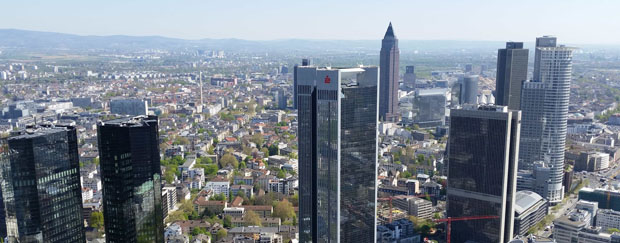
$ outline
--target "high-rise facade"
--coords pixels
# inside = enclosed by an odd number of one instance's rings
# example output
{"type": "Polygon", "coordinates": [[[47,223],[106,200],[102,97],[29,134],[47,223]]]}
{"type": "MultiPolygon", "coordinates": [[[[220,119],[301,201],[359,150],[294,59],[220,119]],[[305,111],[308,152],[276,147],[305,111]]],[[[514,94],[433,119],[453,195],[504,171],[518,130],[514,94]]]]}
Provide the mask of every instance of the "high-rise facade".
{"type": "Polygon", "coordinates": [[[98,141],[102,183],[103,181],[103,204],[106,239],[107,243],[144,242],[152,242],[163,243],[163,221],[161,179],[158,133],[158,121],[156,116],[139,116],[130,118],[124,118],[102,122],[98,126],[98,141]]]}
{"type": "MultiPolygon", "coordinates": [[[[297,71],[298,65],[295,65],[294,67],[293,80],[294,78],[293,89],[293,109],[297,109],[297,96],[298,92],[297,91],[297,79],[298,81],[297,75],[297,71]]],[[[311,65],[311,60],[309,59],[302,59],[302,63],[301,66],[307,66],[311,65]]]]}
{"type": "Polygon", "coordinates": [[[521,92],[522,82],[526,80],[527,78],[528,57],[529,51],[528,49],[523,49],[523,42],[506,42],[506,49],[499,49],[498,54],[496,80],[496,104],[499,105],[508,106],[509,109],[516,110],[520,110],[521,92]]]}
{"type": "Polygon", "coordinates": [[[367,67],[340,69],[309,67],[298,67],[298,121],[299,155],[299,225],[300,242],[375,242],[376,210],[378,95],[379,68],[375,67],[367,67]]]}
{"type": "Polygon", "coordinates": [[[448,161],[447,217],[490,216],[494,216],[498,218],[451,222],[451,242],[465,242],[469,240],[476,242],[507,242],[512,239],[513,231],[514,208],[516,188],[517,157],[520,125],[520,111],[510,111],[504,106],[489,106],[467,105],[463,108],[450,110],[450,131],[448,145],[448,161]]]}
{"type": "Polygon", "coordinates": [[[406,66],[405,69],[405,73],[403,78],[404,84],[404,86],[408,88],[409,89],[414,89],[415,87],[416,78],[415,71],[415,67],[413,66],[406,66]]]}
{"type": "Polygon", "coordinates": [[[524,119],[522,147],[527,148],[520,155],[520,162],[523,168],[531,168],[534,161],[543,161],[551,169],[546,192],[541,193],[551,204],[562,201],[564,191],[563,184],[565,147],[570,89],[572,70],[572,56],[573,48],[556,45],[557,41],[555,37],[546,36],[537,38],[536,43],[533,83],[540,84],[524,84],[523,92],[529,92],[522,94],[522,108],[524,119]],[[527,99],[526,96],[533,97],[532,93],[545,94],[534,99],[527,99]],[[526,121],[525,119],[536,119],[526,121]]]}
{"type": "Polygon", "coordinates": [[[2,146],[3,154],[0,158],[0,164],[3,198],[5,206],[5,216],[8,242],[85,242],[85,238],[82,214],[80,177],[77,136],[75,127],[45,126],[35,126],[13,133],[2,146]]]}
{"type": "Polygon", "coordinates": [[[463,77],[460,81],[460,94],[459,101],[460,99],[460,104],[477,104],[478,88],[479,77],[476,75],[470,75],[463,77]]]}
{"type": "Polygon", "coordinates": [[[399,116],[398,103],[399,77],[399,56],[400,54],[398,46],[398,40],[395,35],[391,23],[390,23],[383,39],[380,54],[380,79],[379,116],[382,121],[397,121],[399,116]]]}

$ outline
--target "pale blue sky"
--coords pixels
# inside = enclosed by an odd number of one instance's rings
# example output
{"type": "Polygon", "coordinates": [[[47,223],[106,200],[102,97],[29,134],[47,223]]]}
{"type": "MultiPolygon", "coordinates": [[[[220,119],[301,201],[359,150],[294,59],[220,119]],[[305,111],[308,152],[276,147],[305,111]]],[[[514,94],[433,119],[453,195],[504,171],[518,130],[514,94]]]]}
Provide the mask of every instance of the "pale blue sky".
{"type": "Polygon", "coordinates": [[[620,44],[620,0],[444,0],[407,0],[397,1],[375,0],[202,0],[18,0],[3,2],[0,6],[0,28],[10,28],[58,32],[86,35],[155,35],[188,39],[215,38],[235,38],[256,40],[275,39],[381,39],[389,21],[393,22],[396,35],[401,39],[424,40],[462,40],[533,41],[535,37],[548,34],[557,36],[560,43],[589,44],[620,44]]]}

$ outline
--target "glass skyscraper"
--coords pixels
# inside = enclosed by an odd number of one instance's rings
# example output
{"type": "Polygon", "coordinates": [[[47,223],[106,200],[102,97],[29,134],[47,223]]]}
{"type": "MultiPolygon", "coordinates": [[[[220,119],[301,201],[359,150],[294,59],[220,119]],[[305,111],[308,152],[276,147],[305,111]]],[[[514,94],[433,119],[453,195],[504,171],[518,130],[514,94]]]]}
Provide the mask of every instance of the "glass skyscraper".
{"type": "Polygon", "coordinates": [[[520,123],[520,111],[509,111],[506,106],[489,106],[467,105],[461,109],[452,109],[450,113],[450,131],[448,145],[448,176],[447,199],[447,217],[497,216],[497,219],[483,219],[451,222],[451,242],[507,242],[512,238],[513,233],[514,205],[516,190],[516,173],[520,123]]]}
{"type": "Polygon", "coordinates": [[[523,42],[506,42],[506,49],[499,49],[498,53],[496,81],[496,104],[506,106],[510,109],[516,110],[520,110],[521,92],[522,83],[527,79],[528,56],[529,54],[529,49],[523,49],[523,42]]]}
{"type": "Polygon", "coordinates": [[[524,86],[521,105],[524,119],[523,124],[523,131],[521,141],[521,147],[525,148],[519,155],[519,162],[522,168],[529,169],[537,161],[543,161],[550,170],[549,180],[546,186],[547,190],[539,193],[551,203],[559,203],[563,198],[564,189],[562,182],[564,174],[564,167],[565,145],[567,130],[568,109],[570,93],[570,87],[572,76],[572,56],[573,48],[562,46],[556,46],[557,38],[545,36],[537,38],[536,42],[535,61],[533,80],[524,86]],[[528,98],[538,96],[532,100],[528,98]]]}
{"type": "Polygon", "coordinates": [[[111,243],[153,242],[164,243],[160,162],[158,132],[158,121],[156,116],[136,116],[138,117],[124,118],[102,122],[98,126],[98,142],[100,158],[101,175],[103,187],[103,205],[106,242],[111,243]]]}
{"type": "Polygon", "coordinates": [[[12,133],[10,137],[2,143],[0,162],[0,173],[7,231],[8,242],[85,242],[84,226],[82,216],[82,201],[79,169],[78,148],[76,131],[75,127],[46,125],[28,127],[27,129],[12,133]]]}
{"type": "Polygon", "coordinates": [[[300,242],[375,242],[376,212],[378,92],[379,69],[375,67],[367,67],[340,69],[333,68],[298,67],[298,96],[299,178],[300,197],[299,212],[300,242]]]}

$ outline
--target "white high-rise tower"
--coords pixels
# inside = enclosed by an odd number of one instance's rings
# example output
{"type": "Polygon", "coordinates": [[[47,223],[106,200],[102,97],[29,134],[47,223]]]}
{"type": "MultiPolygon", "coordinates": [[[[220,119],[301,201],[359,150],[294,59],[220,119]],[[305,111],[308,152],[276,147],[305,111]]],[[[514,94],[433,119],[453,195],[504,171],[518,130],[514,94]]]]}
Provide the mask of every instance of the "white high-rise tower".
{"type": "Polygon", "coordinates": [[[532,169],[534,161],[543,161],[550,169],[549,178],[545,180],[546,185],[536,185],[537,188],[543,188],[538,193],[553,203],[559,202],[563,199],[564,193],[563,181],[564,171],[565,142],[566,140],[568,111],[572,70],[572,53],[574,48],[562,46],[557,46],[555,37],[544,36],[537,38],[536,42],[534,75],[531,83],[524,84],[522,99],[522,111],[523,115],[520,158],[520,168],[532,169]],[[525,97],[532,97],[531,92],[544,93],[544,95],[537,95],[540,99],[530,99],[525,97]]]}

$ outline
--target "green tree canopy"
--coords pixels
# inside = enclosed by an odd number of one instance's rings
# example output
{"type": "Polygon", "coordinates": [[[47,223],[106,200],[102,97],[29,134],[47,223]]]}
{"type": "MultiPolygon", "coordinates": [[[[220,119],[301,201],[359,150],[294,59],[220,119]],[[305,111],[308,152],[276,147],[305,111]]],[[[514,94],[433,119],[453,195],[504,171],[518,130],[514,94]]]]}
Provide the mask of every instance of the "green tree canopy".
{"type": "Polygon", "coordinates": [[[237,168],[238,166],[238,162],[236,158],[232,154],[228,153],[221,157],[219,162],[221,167],[223,168],[230,164],[233,168],[237,168]]]}
{"type": "Polygon", "coordinates": [[[284,199],[276,203],[272,216],[274,217],[278,217],[283,221],[289,218],[292,218],[296,216],[293,205],[288,200],[284,199]]]}
{"type": "Polygon", "coordinates": [[[90,226],[94,228],[101,229],[103,228],[104,224],[104,220],[103,213],[101,212],[92,212],[90,218],[90,226]]]}
{"type": "Polygon", "coordinates": [[[251,226],[262,226],[261,220],[259,216],[256,212],[252,211],[247,211],[249,212],[246,212],[244,219],[247,224],[251,226]]]}

